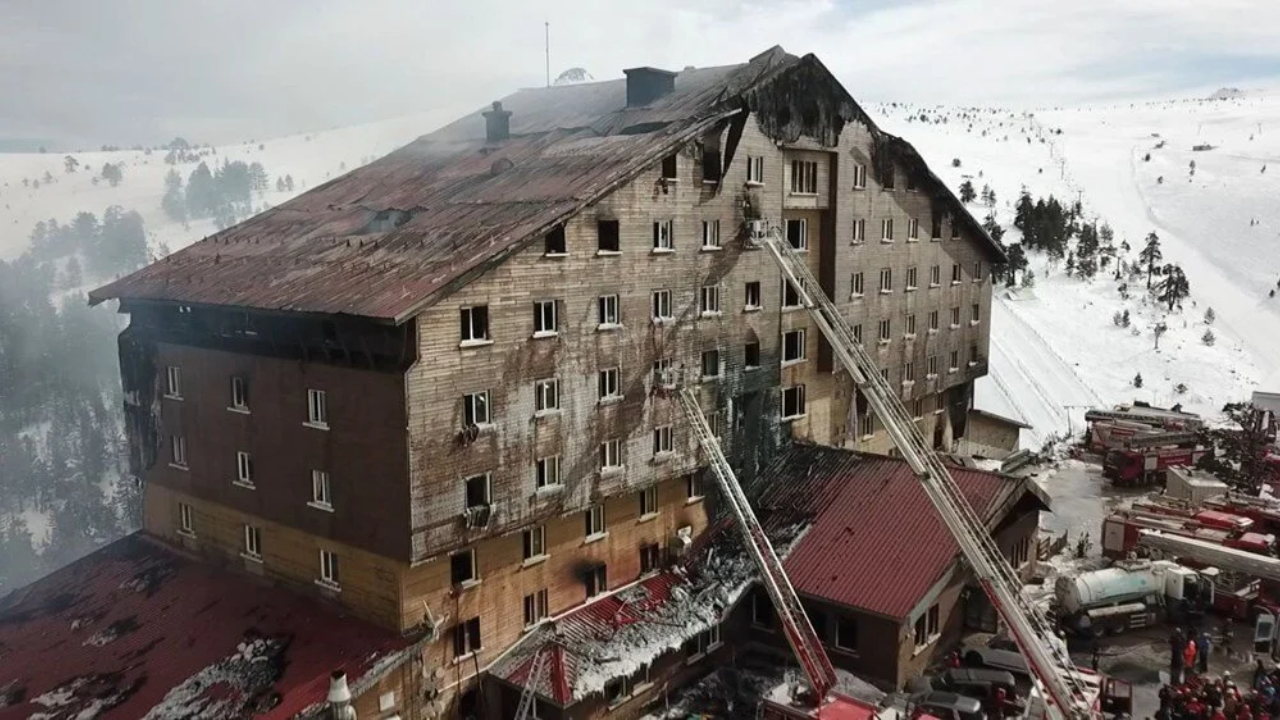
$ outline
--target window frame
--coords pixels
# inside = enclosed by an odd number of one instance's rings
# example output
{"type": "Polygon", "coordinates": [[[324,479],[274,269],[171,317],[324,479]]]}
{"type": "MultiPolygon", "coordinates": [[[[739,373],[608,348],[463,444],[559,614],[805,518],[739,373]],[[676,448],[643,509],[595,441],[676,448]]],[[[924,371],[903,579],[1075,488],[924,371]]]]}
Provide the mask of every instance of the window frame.
{"type": "Polygon", "coordinates": [[[893,291],[893,267],[880,268],[879,279],[879,290],[880,294],[891,294],[893,291]]]}
{"type": "Polygon", "coordinates": [[[596,222],[597,240],[597,256],[621,255],[621,239],[620,220],[601,219],[596,222]],[[612,248],[606,247],[606,240],[611,241],[612,248]]]}
{"type": "Polygon", "coordinates": [[[604,503],[594,503],[584,510],[585,531],[584,536],[587,540],[599,539],[608,535],[608,526],[604,503]]]}
{"type": "Polygon", "coordinates": [[[554,337],[559,334],[558,300],[552,299],[548,300],[534,300],[534,329],[532,337],[536,339],[554,337]]]}
{"type": "Polygon", "coordinates": [[[790,186],[790,195],[816,196],[818,192],[818,167],[819,163],[815,160],[791,159],[790,186]]]}
{"type": "Polygon", "coordinates": [[[194,514],[194,509],[192,505],[179,501],[178,506],[179,524],[177,532],[181,535],[185,535],[191,537],[195,537],[194,514]]]}
{"type": "Polygon", "coordinates": [[[807,218],[787,218],[785,222],[784,232],[787,243],[797,252],[808,252],[810,248],[808,225],[807,218]],[[791,230],[793,225],[798,228],[798,245],[793,241],[791,230]]]}
{"type": "Polygon", "coordinates": [[[170,435],[171,458],[170,463],[171,467],[184,470],[189,469],[189,459],[187,456],[187,449],[184,435],[170,435]]]}
{"type": "Polygon", "coordinates": [[[764,185],[763,171],[764,169],[764,156],[747,156],[746,168],[747,170],[747,176],[746,183],[754,185],[764,185]]]}
{"type": "Polygon", "coordinates": [[[755,370],[760,368],[760,344],[757,340],[757,342],[744,343],[744,370],[755,370]]]}
{"type": "Polygon", "coordinates": [[[861,298],[865,296],[865,282],[864,271],[859,271],[851,274],[851,286],[850,295],[851,299],[861,298]]]}
{"type": "Polygon", "coordinates": [[[559,385],[558,378],[552,377],[535,381],[534,389],[535,401],[535,414],[554,414],[561,410],[559,385]]]}
{"type": "Polygon", "coordinates": [[[783,333],[781,361],[784,366],[794,364],[805,362],[807,359],[807,336],[805,328],[797,328],[783,333]],[[792,337],[798,338],[794,344],[796,353],[793,357],[789,357],[789,344],[792,337]]]}
{"type": "Polygon", "coordinates": [[[763,309],[762,292],[762,287],[760,281],[749,281],[744,284],[744,312],[757,311],[763,309]],[[755,303],[753,303],[753,294],[755,303]]]}
{"type": "Polygon", "coordinates": [[[867,167],[865,164],[857,163],[852,166],[852,172],[853,180],[852,189],[857,190],[865,190],[867,181],[867,167]]]}
{"type": "Polygon", "coordinates": [[[805,384],[798,384],[783,387],[780,396],[780,402],[781,420],[786,421],[798,419],[805,417],[807,413],[805,390],[805,384]],[[787,413],[788,405],[796,412],[787,413]]]}
{"type": "Polygon", "coordinates": [[[618,294],[597,296],[597,330],[603,330],[615,329],[621,327],[620,298],[618,294]]]}
{"type": "Polygon", "coordinates": [[[718,317],[722,315],[722,309],[720,287],[718,284],[700,286],[699,294],[699,312],[701,317],[718,317]]]}
{"type": "Polygon", "coordinates": [[[237,470],[235,484],[249,488],[254,487],[252,454],[246,451],[236,451],[236,466],[237,470]]]}
{"type": "Polygon", "coordinates": [[[662,425],[654,428],[652,432],[652,447],[654,457],[660,457],[672,454],[674,453],[673,437],[674,433],[672,425],[662,425]]]}
{"type": "Polygon", "coordinates": [[[618,401],[622,399],[620,380],[620,368],[616,366],[599,370],[597,376],[597,384],[598,402],[602,404],[618,401]],[[611,381],[611,388],[609,386],[611,381]]]}
{"type": "Polygon", "coordinates": [[[646,519],[659,515],[659,502],[658,487],[655,483],[638,491],[640,507],[640,519],[646,519]]]}
{"type": "Polygon", "coordinates": [[[166,399],[179,400],[183,400],[182,389],[182,371],[180,366],[174,365],[166,366],[166,380],[164,396],[166,399]]]}
{"type": "Polygon", "coordinates": [[[449,554],[450,564],[450,587],[470,588],[479,583],[480,579],[477,554],[474,547],[468,547],[449,554]],[[462,566],[455,563],[455,558],[467,557],[469,577],[460,580],[455,577],[455,570],[462,566]]]}
{"type": "Polygon", "coordinates": [[[599,445],[600,468],[601,473],[613,473],[622,471],[625,467],[622,455],[622,444],[620,439],[616,438],[612,438],[604,441],[599,445]]]}
{"type": "Polygon", "coordinates": [[[712,251],[722,249],[719,219],[704,219],[702,222],[702,244],[700,249],[706,251],[712,251]]]}
{"type": "Polygon", "coordinates": [[[907,242],[919,242],[919,220],[914,217],[908,218],[907,235],[907,242]]]}
{"type": "Polygon", "coordinates": [[[854,218],[852,221],[852,237],[851,244],[856,245],[861,245],[865,243],[865,218],[854,218]]]}
{"type": "Polygon", "coordinates": [[[492,344],[489,319],[488,304],[478,305],[464,306],[460,308],[460,346],[465,347],[492,344]]]}
{"type": "Polygon", "coordinates": [[[463,394],[463,412],[462,423],[463,427],[474,426],[478,428],[490,427],[493,423],[492,410],[492,398],[490,390],[485,390],[467,393],[463,394]],[[483,408],[483,419],[480,416],[479,408],[483,408]]]}
{"type": "Polygon", "coordinates": [[[242,550],[242,556],[248,559],[261,562],[262,558],[261,545],[261,528],[247,523],[243,525],[244,531],[244,542],[242,550]]]}
{"type": "Polygon", "coordinates": [[[549,557],[546,544],[546,525],[538,524],[522,532],[522,560],[525,566],[543,561],[549,557]]]}
{"type": "Polygon", "coordinates": [[[675,252],[674,241],[674,220],[669,218],[665,220],[656,220],[652,221],[652,254],[666,254],[675,252]]]}
{"type": "Polygon", "coordinates": [[[723,364],[719,348],[713,348],[702,351],[700,358],[700,376],[703,381],[712,380],[721,377],[723,364]],[[712,361],[710,364],[708,360],[712,361]]]}
{"type": "Polygon", "coordinates": [[[556,454],[535,458],[534,469],[534,483],[535,491],[545,491],[562,487],[561,464],[561,456],[556,454]]]}
{"type": "Polygon", "coordinates": [[[468,659],[483,651],[483,646],[481,620],[479,615],[458,623],[454,627],[454,662],[457,663],[468,659]]]}
{"type": "Polygon", "coordinates": [[[651,291],[651,315],[652,321],[656,324],[662,324],[674,321],[673,308],[673,300],[672,291],[668,289],[651,291]]]}
{"type": "Polygon", "coordinates": [[[879,332],[878,339],[882,345],[883,344],[890,342],[892,338],[892,323],[890,318],[883,318],[879,320],[878,331],[879,332]]]}
{"type": "Polygon", "coordinates": [[[249,401],[249,380],[245,375],[237,374],[233,374],[230,378],[230,404],[228,409],[237,412],[247,413],[250,412],[249,401]]]}
{"type": "Polygon", "coordinates": [[[328,429],[327,391],[312,388],[308,388],[307,392],[308,410],[306,426],[318,429],[328,429]]]}
{"type": "Polygon", "coordinates": [[[463,478],[464,505],[464,509],[468,510],[492,507],[493,503],[492,494],[492,478],[491,473],[485,472],[463,478]],[[483,502],[474,505],[470,502],[472,501],[471,486],[473,481],[481,481],[483,484],[483,502]]]}
{"type": "Polygon", "coordinates": [[[336,552],[321,547],[319,551],[320,573],[316,583],[334,590],[340,589],[341,584],[340,560],[336,552]]]}
{"type": "Polygon", "coordinates": [[[308,504],[315,508],[329,511],[333,510],[332,486],[331,477],[327,470],[311,469],[312,487],[312,501],[308,504]]]}
{"type": "Polygon", "coordinates": [[[532,593],[525,595],[523,600],[524,610],[524,628],[527,630],[540,624],[550,616],[549,609],[549,592],[547,588],[541,588],[532,593]]]}
{"type": "Polygon", "coordinates": [[[880,241],[883,243],[894,243],[894,218],[882,218],[882,231],[880,241]]]}

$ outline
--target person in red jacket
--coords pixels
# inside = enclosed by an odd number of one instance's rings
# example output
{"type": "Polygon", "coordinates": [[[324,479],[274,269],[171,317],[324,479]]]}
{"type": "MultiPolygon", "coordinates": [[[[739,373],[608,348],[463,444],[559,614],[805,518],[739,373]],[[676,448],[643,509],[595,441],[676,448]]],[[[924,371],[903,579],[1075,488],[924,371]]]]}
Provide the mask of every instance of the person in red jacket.
{"type": "Polygon", "coordinates": [[[1183,666],[1188,676],[1194,671],[1197,648],[1194,639],[1188,641],[1183,651],[1183,666]]]}

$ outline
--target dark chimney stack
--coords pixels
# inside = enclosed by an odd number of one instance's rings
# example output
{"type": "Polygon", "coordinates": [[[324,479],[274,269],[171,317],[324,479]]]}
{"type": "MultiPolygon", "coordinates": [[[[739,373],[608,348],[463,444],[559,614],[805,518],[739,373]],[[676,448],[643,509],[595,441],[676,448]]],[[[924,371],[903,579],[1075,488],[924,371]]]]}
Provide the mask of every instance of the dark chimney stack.
{"type": "Polygon", "coordinates": [[[650,67],[640,67],[623,70],[626,77],[626,99],[628,107],[641,107],[649,105],[654,101],[673,92],[677,73],[650,67]]]}
{"type": "Polygon", "coordinates": [[[510,118],[512,112],[503,109],[501,102],[494,101],[491,110],[482,113],[486,121],[486,140],[491,143],[508,140],[510,136],[510,118]]]}

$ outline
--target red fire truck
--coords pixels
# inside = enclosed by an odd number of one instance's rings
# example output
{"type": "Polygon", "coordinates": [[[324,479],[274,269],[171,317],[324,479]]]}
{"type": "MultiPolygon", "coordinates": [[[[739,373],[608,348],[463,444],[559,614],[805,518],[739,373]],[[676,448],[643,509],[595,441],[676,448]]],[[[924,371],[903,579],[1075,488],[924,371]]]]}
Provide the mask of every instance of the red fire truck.
{"type": "Polygon", "coordinates": [[[1225,529],[1208,525],[1196,519],[1134,510],[1116,512],[1104,520],[1102,532],[1102,555],[1112,559],[1126,558],[1140,546],[1140,530],[1158,530],[1168,534],[1186,537],[1264,555],[1271,555],[1275,540],[1275,536],[1252,531],[1252,523],[1246,519],[1242,529],[1225,529]]]}
{"type": "Polygon", "coordinates": [[[1204,454],[1205,450],[1198,448],[1164,448],[1134,449],[1117,449],[1109,451],[1104,458],[1103,467],[1103,475],[1118,486],[1137,486],[1164,483],[1167,470],[1171,467],[1184,466],[1193,466],[1204,454]]]}

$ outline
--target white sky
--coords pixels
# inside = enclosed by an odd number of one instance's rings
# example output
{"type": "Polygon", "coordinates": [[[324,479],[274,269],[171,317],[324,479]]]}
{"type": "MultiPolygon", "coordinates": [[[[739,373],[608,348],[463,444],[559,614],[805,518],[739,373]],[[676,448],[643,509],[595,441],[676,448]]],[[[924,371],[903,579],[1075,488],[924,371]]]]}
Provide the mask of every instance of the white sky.
{"type": "Polygon", "coordinates": [[[197,141],[240,140],[330,127],[449,107],[471,109],[522,86],[544,83],[543,22],[551,21],[551,75],[581,65],[598,79],[618,77],[625,66],[650,65],[672,69],[739,62],[777,43],[794,54],[816,53],[860,101],[901,100],[932,103],[1046,105],[1185,95],[1227,85],[1256,86],[1280,75],[1280,3],[1273,0],[673,0],[465,0],[218,0],[2,0],[0,9],[0,138],[48,138],[62,144],[159,142],[179,133],[197,141]]]}

